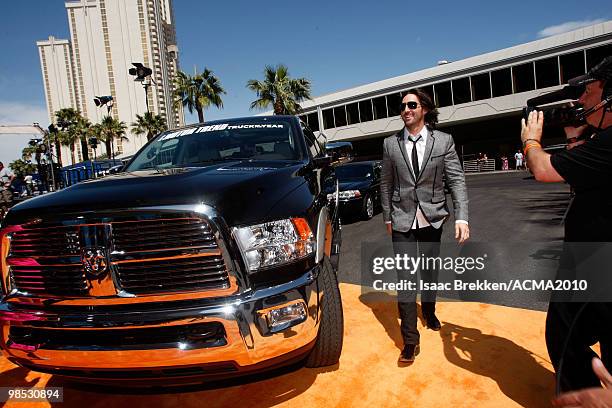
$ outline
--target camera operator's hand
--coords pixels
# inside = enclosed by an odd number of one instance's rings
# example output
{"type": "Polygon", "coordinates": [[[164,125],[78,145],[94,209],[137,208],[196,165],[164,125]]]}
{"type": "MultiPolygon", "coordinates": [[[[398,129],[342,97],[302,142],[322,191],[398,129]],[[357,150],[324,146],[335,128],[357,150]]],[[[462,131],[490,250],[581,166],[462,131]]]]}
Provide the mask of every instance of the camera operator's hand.
{"type": "Polygon", "coordinates": [[[607,371],[602,362],[597,358],[592,359],[592,367],[594,372],[603,384],[604,388],[590,388],[562,394],[553,401],[553,406],[560,407],[578,407],[589,408],[612,407],[612,375],[607,371]]]}
{"type": "Polygon", "coordinates": [[[534,110],[535,111],[530,112],[528,118],[527,123],[525,123],[525,119],[521,119],[521,125],[522,129],[521,134],[521,141],[523,144],[528,140],[534,140],[540,142],[542,137],[543,121],[543,112],[539,112],[534,110]]]}

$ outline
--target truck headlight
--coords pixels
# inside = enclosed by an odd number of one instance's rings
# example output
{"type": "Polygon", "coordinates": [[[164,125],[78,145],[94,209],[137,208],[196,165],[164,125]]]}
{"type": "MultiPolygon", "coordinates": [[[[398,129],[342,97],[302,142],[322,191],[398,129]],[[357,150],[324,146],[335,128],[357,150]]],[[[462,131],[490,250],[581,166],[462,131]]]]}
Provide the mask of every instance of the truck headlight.
{"type": "Polygon", "coordinates": [[[292,218],[233,229],[233,234],[241,250],[244,260],[249,272],[255,272],[262,268],[284,264],[307,256],[314,253],[316,245],[314,236],[306,220],[302,218],[292,218]]]}

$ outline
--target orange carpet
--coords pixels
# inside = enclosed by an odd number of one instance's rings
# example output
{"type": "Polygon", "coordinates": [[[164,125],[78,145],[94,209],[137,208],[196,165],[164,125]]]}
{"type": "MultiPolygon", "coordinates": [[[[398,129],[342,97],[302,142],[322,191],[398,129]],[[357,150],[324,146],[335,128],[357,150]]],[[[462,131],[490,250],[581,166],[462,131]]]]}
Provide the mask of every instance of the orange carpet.
{"type": "MultiPolygon", "coordinates": [[[[131,408],[148,407],[308,407],[507,407],[549,407],[554,387],[554,376],[547,355],[544,338],[545,313],[473,303],[439,303],[437,313],[443,325],[440,333],[421,328],[421,352],[413,366],[398,367],[397,362],[401,341],[396,304],[392,301],[381,301],[361,292],[360,286],[341,284],[345,319],[345,342],[340,364],[326,369],[295,368],[245,381],[232,380],[216,387],[192,387],[169,391],[123,390],[77,385],[17,367],[0,358],[0,386],[64,386],[64,403],[57,405],[73,407],[104,407],[127,406],[131,408]]],[[[5,407],[48,406],[48,403],[8,403],[5,407]]]]}

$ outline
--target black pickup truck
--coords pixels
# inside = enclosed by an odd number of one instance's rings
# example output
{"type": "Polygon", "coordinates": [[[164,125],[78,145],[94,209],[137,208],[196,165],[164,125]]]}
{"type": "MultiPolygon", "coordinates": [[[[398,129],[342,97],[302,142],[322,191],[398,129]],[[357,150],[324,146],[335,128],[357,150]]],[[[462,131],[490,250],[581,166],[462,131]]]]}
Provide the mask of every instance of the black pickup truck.
{"type": "Polygon", "coordinates": [[[351,159],[350,143],[325,146],[294,116],[264,116],[210,122],[164,132],[145,145],[120,173],[26,201],[10,209],[0,228],[0,260],[2,291],[0,297],[0,347],[9,361],[32,370],[93,382],[187,382],[252,373],[303,359],[308,367],[330,366],[338,362],[343,342],[343,313],[336,275],[341,241],[337,205],[325,192],[337,187],[334,165],[351,159]]]}

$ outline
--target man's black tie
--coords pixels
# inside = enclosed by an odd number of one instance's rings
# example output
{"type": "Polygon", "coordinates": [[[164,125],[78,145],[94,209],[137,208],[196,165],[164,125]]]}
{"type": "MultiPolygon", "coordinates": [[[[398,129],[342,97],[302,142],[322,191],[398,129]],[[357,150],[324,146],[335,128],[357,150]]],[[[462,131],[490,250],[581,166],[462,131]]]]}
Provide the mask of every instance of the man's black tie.
{"type": "Polygon", "coordinates": [[[416,148],[416,143],[420,140],[421,136],[420,134],[416,139],[413,140],[411,136],[409,139],[413,144],[411,158],[413,171],[415,176],[415,179],[418,179],[419,175],[419,167],[418,156],[416,148]]]}

